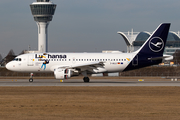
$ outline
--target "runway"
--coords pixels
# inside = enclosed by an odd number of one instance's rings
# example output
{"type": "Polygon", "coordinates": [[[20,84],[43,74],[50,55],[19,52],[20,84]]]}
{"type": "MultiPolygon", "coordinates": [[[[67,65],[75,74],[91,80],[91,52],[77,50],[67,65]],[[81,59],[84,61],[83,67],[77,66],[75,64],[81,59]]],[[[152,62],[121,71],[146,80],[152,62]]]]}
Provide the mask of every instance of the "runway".
{"type": "Polygon", "coordinates": [[[31,83],[27,80],[29,79],[0,79],[0,86],[180,86],[180,81],[171,81],[171,79],[160,79],[162,80],[156,79],[145,79],[138,81],[138,79],[91,79],[89,83],[84,83],[83,80],[79,79],[77,79],[63,80],[63,82],[59,80],[51,79],[34,79],[34,82],[31,83]]]}

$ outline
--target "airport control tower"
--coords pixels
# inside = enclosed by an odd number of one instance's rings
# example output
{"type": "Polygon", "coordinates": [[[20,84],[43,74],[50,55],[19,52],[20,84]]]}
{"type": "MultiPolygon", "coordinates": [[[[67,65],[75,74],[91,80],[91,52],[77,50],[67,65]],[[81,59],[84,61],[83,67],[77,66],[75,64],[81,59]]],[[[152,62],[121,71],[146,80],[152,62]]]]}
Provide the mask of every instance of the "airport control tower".
{"type": "Polygon", "coordinates": [[[49,0],[37,0],[37,2],[33,2],[30,6],[33,17],[34,15],[34,19],[37,23],[38,29],[38,52],[47,52],[48,50],[48,26],[50,21],[52,21],[53,16],[55,12],[56,6],[56,4],[54,4],[49,0]]]}

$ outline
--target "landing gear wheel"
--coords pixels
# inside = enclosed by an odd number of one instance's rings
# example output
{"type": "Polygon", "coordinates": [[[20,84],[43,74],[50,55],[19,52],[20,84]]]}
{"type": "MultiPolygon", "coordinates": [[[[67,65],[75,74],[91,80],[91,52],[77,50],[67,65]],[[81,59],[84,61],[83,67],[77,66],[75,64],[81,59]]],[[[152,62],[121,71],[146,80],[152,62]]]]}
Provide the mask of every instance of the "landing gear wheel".
{"type": "Polygon", "coordinates": [[[30,77],[29,82],[33,82],[33,73],[30,73],[30,77]]]}
{"type": "Polygon", "coordinates": [[[90,81],[89,77],[84,77],[83,79],[85,83],[88,83],[90,81]]]}
{"type": "Polygon", "coordinates": [[[33,78],[31,78],[30,77],[29,82],[33,82],[33,78]]]}

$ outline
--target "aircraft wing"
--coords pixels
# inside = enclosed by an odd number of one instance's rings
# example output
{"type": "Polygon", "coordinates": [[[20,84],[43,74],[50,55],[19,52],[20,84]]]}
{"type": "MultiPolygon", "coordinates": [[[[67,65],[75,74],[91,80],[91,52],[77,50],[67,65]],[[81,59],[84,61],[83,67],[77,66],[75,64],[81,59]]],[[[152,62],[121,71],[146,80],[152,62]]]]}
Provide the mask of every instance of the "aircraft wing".
{"type": "Polygon", "coordinates": [[[99,67],[103,67],[102,68],[104,67],[104,63],[102,62],[93,62],[84,64],[79,64],[68,66],[70,65],[58,66],[54,67],[54,69],[75,69],[81,72],[86,71],[93,72],[93,69],[95,69],[99,67]]]}
{"type": "Polygon", "coordinates": [[[103,67],[104,65],[104,63],[102,62],[94,62],[90,63],[84,64],[74,65],[70,66],[72,67],[67,67],[67,69],[83,69],[81,68],[86,69],[96,69],[98,67],[103,67]]]}

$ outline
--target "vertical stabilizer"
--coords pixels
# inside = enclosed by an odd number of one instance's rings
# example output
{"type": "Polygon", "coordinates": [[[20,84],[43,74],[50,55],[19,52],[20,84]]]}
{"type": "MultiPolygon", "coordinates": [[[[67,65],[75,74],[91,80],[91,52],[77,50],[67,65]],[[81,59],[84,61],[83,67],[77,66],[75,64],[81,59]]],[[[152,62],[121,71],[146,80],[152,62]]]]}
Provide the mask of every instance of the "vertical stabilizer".
{"type": "Polygon", "coordinates": [[[154,56],[162,56],[163,54],[166,43],[167,38],[170,26],[170,23],[164,23],[160,25],[159,26],[148,39],[138,51],[139,54],[145,54],[143,55],[150,54],[154,56]]]}
{"type": "Polygon", "coordinates": [[[142,46],[141,48],[132,54],[132,60],[129,64],[125,69],[124,71],[135,69],[141,68],[144,67],[158,64],[162,62],[164,49],[166,45],[166,42],[170,26],[170,23],[162,23],[164,24],[160,24],[159,26],[147,40],[142,46]]]}

